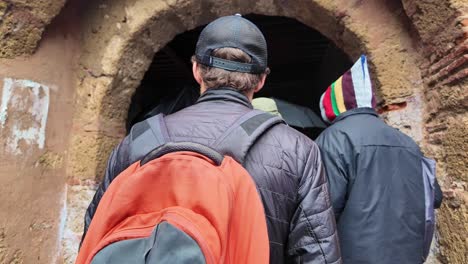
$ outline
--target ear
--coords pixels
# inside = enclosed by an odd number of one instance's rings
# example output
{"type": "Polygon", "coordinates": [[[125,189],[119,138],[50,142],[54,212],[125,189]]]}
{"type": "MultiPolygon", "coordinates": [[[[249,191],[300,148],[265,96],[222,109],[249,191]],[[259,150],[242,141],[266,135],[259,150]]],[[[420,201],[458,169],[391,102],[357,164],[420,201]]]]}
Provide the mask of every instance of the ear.
{"type": "Polygon", "coordinates": [[[261,80],[260,81],[254,89],[254,93],[255,93],[259,92],[262,89],[264,85],[266,80],[267,74],[262,74],[261,80]]]}
{"type": "Polygon", "coordinates": [[[198,64],[197,62],[193,62],[192,65],[192,69],[193,75],[195,79],[200,86],[202,85],[202,81],[203,81],[201,76],[199,72],[198,64]]]}

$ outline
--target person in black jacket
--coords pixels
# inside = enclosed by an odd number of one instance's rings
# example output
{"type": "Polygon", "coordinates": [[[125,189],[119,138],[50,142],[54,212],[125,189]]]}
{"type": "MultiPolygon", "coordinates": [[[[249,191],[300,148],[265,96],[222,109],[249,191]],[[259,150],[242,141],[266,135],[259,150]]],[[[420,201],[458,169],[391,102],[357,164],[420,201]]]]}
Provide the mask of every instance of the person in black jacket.
{"type": "Polygon", "coordinates": [[[331,196],[339,233],[343,262],[359,264],[389,263],[423,263],[427,256],[432,238],[434,225],[434,207],[439,207],[442,199],[442,193],[435,177],[435,163],[424,157],[416,143],[409,137],[384,123],[375,111],[375,99],[368,70],[366,57],[362,56],[353,67],[330,86],[322,96],[320,101],[322,118],[332,124],[318,138],[316,142],[320,147],[329,182],[331,196]]]}
{"type": "MultiPolygon", "coordinates": [[[[264,206],[269,235],[271,263],[341,263],[341,259],[335,222],[328,192],[327,180],[317,145],[307,137],[284,124],[279,124],[266,131],[249,150],[243,164],[255,181],[264,206]]],[[[267,46],[263,35],[255,25],[238,15],[219,18],[205,27],[200,36],[196,48],[196,54],[192,60],[194,77],[200,85],[201,96],[195,104],[165,117],[169,137],[171,141],[187,141],[212,146],[230,126],[246,113],[252,110],[251,100],[254,94],[262,88],[269,70],[267,66],[267,46]]],[[[105,176],[86,213],[85,220],[85,233],[91,221],[102,196],[115,177],[132,163],[140,159],[143,155],[131,158],[129,154],[134,138],[149,131],[144,122],[134,125],[130,133],[114,150],[109,159],[105,176]]]]}

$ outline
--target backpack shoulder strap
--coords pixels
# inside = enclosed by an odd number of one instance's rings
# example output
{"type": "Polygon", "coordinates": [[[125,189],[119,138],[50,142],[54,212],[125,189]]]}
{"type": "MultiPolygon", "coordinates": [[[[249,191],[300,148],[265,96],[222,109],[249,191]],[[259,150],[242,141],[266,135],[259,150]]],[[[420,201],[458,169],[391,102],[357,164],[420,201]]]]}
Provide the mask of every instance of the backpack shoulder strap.
{"type": "Polygon", "coordinates": [[[258,110],[251,110],[242,116],[230,126],[222,136],[214,143],[212,147],[219,152],[225,155],[231,156],[241,164],[243,165],[246,157],[250,149],[263,134],[274,126],[285,122],[280,117],[258,110]]]}
{"type": "Polygon", "coordinates": [[[154,149],[168,142],[169,142],[169,137],[163,114],[159,114],[136,124],[131,130],[129,137],[131,137],[129,156],[131,161],[134,162],[143,158],[143,157],[154,149]]]}

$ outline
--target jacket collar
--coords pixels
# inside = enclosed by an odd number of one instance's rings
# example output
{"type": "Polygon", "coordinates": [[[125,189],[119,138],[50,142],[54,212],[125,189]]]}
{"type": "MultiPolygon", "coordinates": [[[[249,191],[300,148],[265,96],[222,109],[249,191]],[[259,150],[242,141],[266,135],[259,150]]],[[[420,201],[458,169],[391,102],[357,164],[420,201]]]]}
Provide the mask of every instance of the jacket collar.
{"type": "Polygon", "coordinates": [[[196,102],[197,104],[199,103],[211,101],[226,101],[241,104],[251,109],[253,109],[253,107],[251,103],[246,96],[236,90],[232,88],[226,87],[221,87],[219,88],[212,88],[205,91],[196,102]]]}
{"type": "Polygon", "coordinates": [[[378,117],[378,115],[376,111],[372,108],[366,107],[362,107],[364,108],[356,108],[345,112],[336,117],[336,119],[331,123],[334,124],[350,116],[355,115],[365,114],[372,115],[378,117]]]}

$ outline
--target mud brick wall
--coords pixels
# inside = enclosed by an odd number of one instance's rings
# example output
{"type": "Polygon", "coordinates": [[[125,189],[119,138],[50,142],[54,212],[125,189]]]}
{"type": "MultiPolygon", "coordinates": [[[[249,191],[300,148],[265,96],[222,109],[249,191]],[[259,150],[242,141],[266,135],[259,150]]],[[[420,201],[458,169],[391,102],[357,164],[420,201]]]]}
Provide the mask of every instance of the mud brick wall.
{"type": "Polygon", "coordinates": [[[424,96],[427,103],[424,120],[425,148],[427,154],[436,158],[438,163],[438,176],[442,184],[445,200],[443,206],[438,215],[438,228],[440,235],[440,258],[443,263],[468,263],[468,114],[468,1],[403,1],[406,10],[420,36],[422,43],[422,52],[426,59],[425,63],[421,66],[425,89],[424,96]]]}

